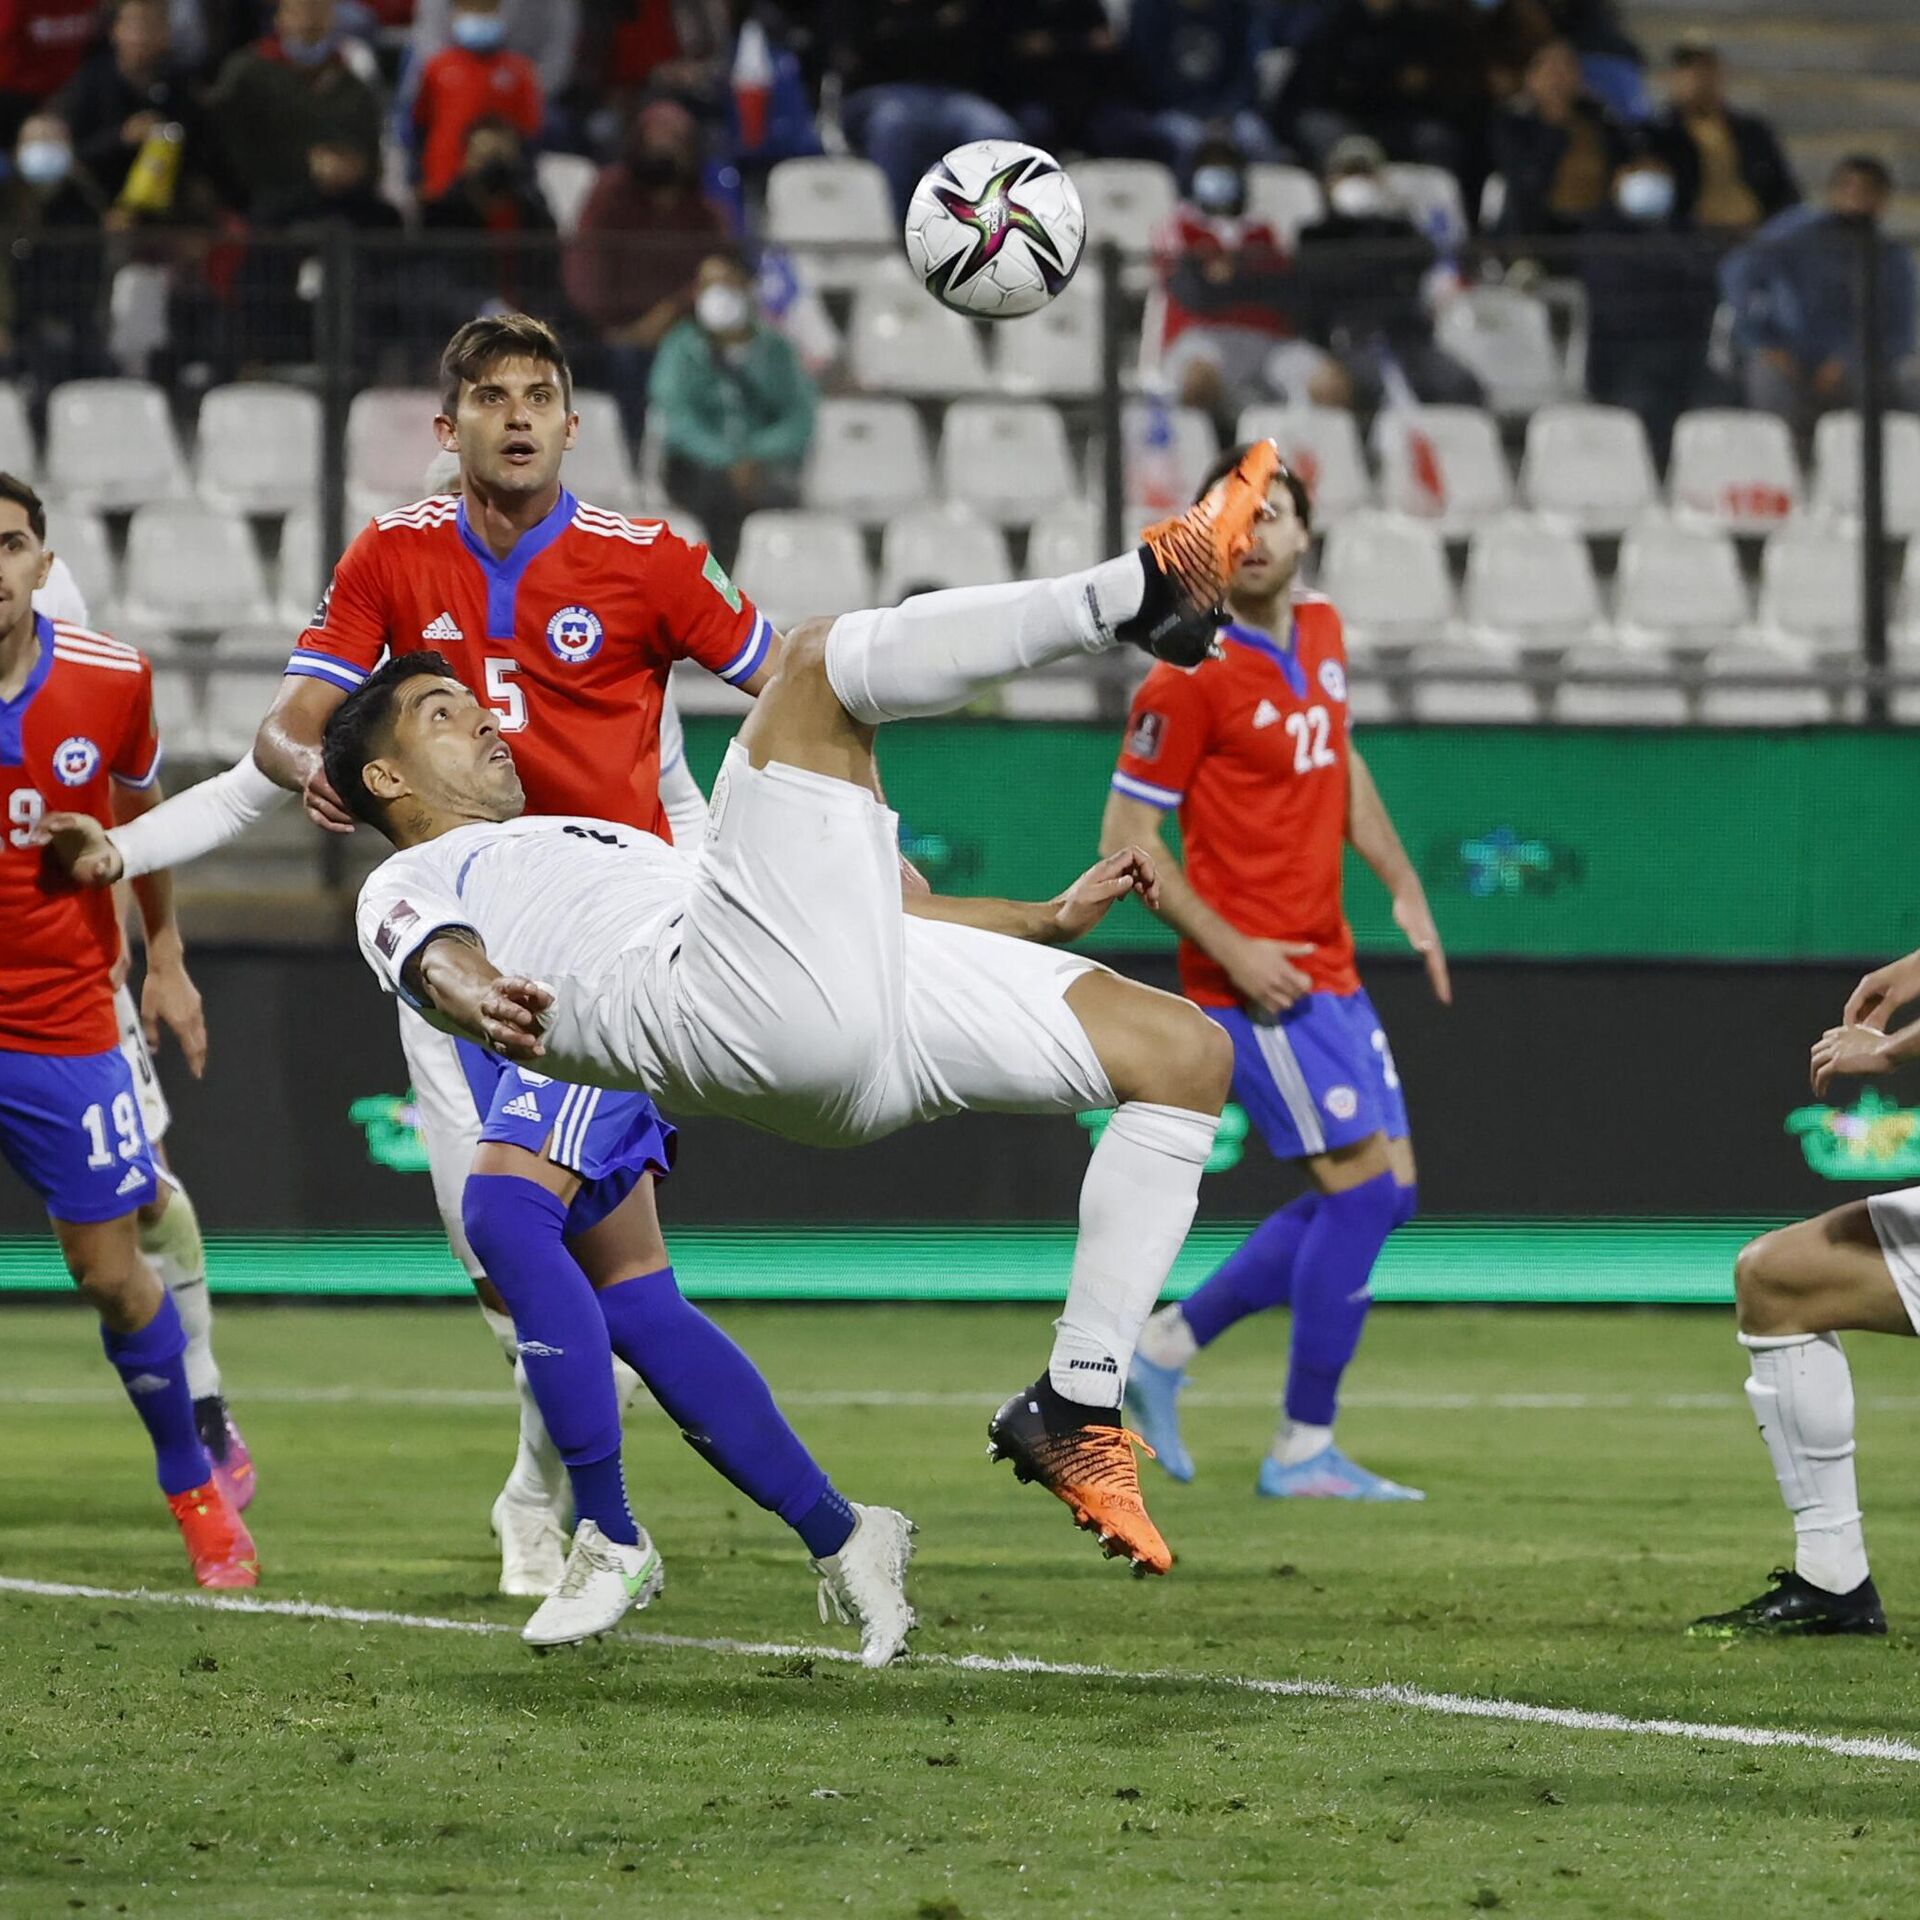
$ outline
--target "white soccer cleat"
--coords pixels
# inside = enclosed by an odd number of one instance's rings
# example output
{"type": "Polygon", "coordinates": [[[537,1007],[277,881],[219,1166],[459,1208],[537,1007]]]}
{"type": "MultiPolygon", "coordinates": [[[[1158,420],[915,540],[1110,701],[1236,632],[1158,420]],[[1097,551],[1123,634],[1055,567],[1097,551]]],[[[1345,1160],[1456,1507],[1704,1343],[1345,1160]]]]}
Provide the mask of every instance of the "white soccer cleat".
{"type": "Polygon", "coordinates": [[[510,1486],[502,1490],[491,1510],[491,1526],[501,1550],[500,1593],[511,1597],[543,1598],[554,1592],[561,1579],[566,1559],[567,1539],[546,1502],[523,1498],[510,1486]]]}
{"type": "Polygon", "coordinates": [[[917,1619],[905,1593],[905,1578],[915,1525],[898,1510],[851,1503],[856,1517],[855,1530],[837,1554],[810,1562],[820,1577],[819,1602],[821,1621],[829,1624],[833,1616],[860,1629],[863,1664],[873,1669],[886,1666],[902,1653],[917,1619]]]}
{"type": "Polygon", "coordinates": [[[664,1564],[643,1528],[637,1546],[610,1541],[592,1521],[582,1521],[578,1527],[559,1582],[521,1631],[522,1642],[539,1649],[574,1644],[610,1631],[632,1610],[648,1605],[664,1586],[664,1564]]]}

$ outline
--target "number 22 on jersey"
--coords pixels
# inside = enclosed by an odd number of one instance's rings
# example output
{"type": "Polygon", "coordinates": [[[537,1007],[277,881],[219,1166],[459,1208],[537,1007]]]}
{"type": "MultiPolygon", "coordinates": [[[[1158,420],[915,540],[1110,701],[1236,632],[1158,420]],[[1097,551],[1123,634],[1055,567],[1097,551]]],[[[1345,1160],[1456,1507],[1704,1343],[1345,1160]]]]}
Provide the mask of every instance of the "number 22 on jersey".
{"type": "Polygon", "coordinates": [[[1310,708],[1288,714],[1285,719],[1285,728],[1294,745],[1294,772],[1300,774],[1337,765],[1338,757],[1330,744],[1330,716],[1325,706],[1316,705],[1310,708]]]}

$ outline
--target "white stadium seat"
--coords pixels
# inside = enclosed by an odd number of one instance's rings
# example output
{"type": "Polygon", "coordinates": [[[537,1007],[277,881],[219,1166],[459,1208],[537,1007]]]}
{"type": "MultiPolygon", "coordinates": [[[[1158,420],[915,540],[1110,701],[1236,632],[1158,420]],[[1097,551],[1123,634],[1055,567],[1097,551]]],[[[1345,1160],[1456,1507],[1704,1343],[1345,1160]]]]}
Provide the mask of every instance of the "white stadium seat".
{"type": "Polygon", "coordinates": [[[947,409],[943,425],[939,456],[942,492],[949,498],[966,502],[988,518],[1004,525],[1032,523],[1053,503],[1076,492],[1064,421],[1056,409],[1044,401],[959,400],[947,409]]]}
{"type": "Polygon", "coordinates": [[[39,472],[39,458],[23,395],[17,386],[9,382],[0,382],[0,469],[33,483],[39,472]]]}
{"type": "Polygon", "coordinates": [[[116,617],[117,573],[105,524],[98,512],[57,499],[47,503],[47,545],[66,562],[87,604],[90,622],[108,626],[116,617]]]}
{"type": "Polygon", "coordinates": [[[1643,636],[1671,645],[1704,650],[1736,637],[1750,619],[1750,603],[1733,538],[1719,526],[1677,520],[1658,512],[1645,517],[1628,530],[1622,542],[1615,575],[1615,621],[1623,640],[1643,636]]]}
{"type": "Polygon", "coordinates": [[[833,615],[874,605],[873,581],[860,533],[851,522],[834,515],[801,511],[761,510],[746,515],[733,573],[742,589],[778,627],[812,615],[833,615]]]}
{"type": "Polygon", "coordinates": [[[1798,508],[1801,495],[1800,476],[1787,423],[1773,415],[1736,409],[1701,409],[1684,413],[1676,423],[1669,469],[1670,502],[1676,511],[1718,520],[1737,532],[1763,532],[1779,524],[1798,508]]]}
{"type": "Polygon", "coordinates": [[[818,284],[837,288],[859,278],[885,245],[898,245],[899,228],[886,179],[880,168],[867,160],[846,156],[793,158],[779,162],[768,173],[766,203],[767,241],[802,253],[818,284]]]}
{"type": "Polygon", "coordinates": [[[1381,498],[1388,509],[1435,521],[1446,535],[1457,536],[1511,507],[1512,479],[1493,415],[1477,407],[1436,405],[1416,408],[1386,408],[1376,417],[1372,437],[1381,472],[1381,498]]]}
{"type": "Polygon", "coordinates": [[[1807,658],[1777,644],[1750,639],[1728,642],[1712,650],[1701,664],[1705,682],[1699,700],[1699,716],[1706,724],[1738,726],[1791,726],[1820,724],[1832,718],[1832,705],[1826,691],[1809,677],[1807,658]],[[1737,679],[1751,684],[1723,684],[1737,679]]]}
{"type": "Polygon", "coordinates": [[[129,627],[162,630],[212,630],[266,621],[272,616],[264,569],[245,518],[193,503],[163,503],[142,507],[133,514],[129,530],[122,601],[122,618],[129,627]]]}
{"type": "Polygon", "coordinates": [[[1647,650],[1630,651],[1614,643],[1593,640],[1568,649],[1557,665],[1560,679],[1554,705],[1554,718],[1561,723],[1583,725],[1667,726],[1684,724],[1688,716],[1687,692],[1675,677],[1671,661],[1662,652],[1647,650]]]}
{"type": "MultiPolygon", "coordinates": [[[[1850,515],[1860,512],[1862,454],[1860,416],[1853,412],[1831,412],[1822,417],[1816,427],[1813,450],[1812,512],[1829,516],[1850,515]]],[[[1910,537],[1920,533],[1920,415],[1894,412],[1884,416],[1882,480],[1887,528],[1891,534],[1910,537]]]]}
{"type": "Polygon", "coordinates": [[[1454,618],[1454,596],[1441,537],[1430,524],[1392,513],[1366,512],[1341,521],[1327,532],[1318,579],[1357,641],[1375,646],[1402,646],[1436,641],[1446,634],[1454,618]]]}
{"type": "Polygon", "coordinates": [[[535,157],[535,181],[561,236],[571,235],[577,230],[582,210],[598,178],[599,170],[592,160],[583,155],[558,152],[542,152],[535,157]]]}
{"type": "Polygon", "coordinates": [[[1626,408],[1571,403],[1542,407],[1528,422],[1520,485],[1528,506],[1566,516],[1592,533],[1619,533],[1659,502],[1659,484],[1646,431],[1639,417],[1626,408]]]}
{"type": "Polygon", "coordinates": [[[1474,534],[1468,555],[1464,597],[1466,618],[1478,627],[1511,636],[1529,651],[1558,651],[1591,638],[1601,615],[1598,588],[1584,540],[1568,526],[1541,516],[1516,512],[1490,521],[1474,534]]]}
{"type": "Polygon", "coordinates": [[[1519,651],[1512,643],[1489,636],[1463,635],[1421,646],[1412,657],[1408,697],[1411,717],[1430,724],[1531,724],[1540,717],[1536,693],[1518,673],[1519,651]]]}
{"type": "Polygon", "coordinates": [[[208,752],[199,689],[194,675],[177,667],[155,665],[152,677],[155,722],[166,758],[175,763],[204,758],[208,752]]]}
{"type": "MultiPolygon", "coordinates": [[[[1134,398],[1123,405],[1123,441],[1126,451],[1126,498],[1149,506],[1156,514],[1185,508],[1200,482],[1221,451],[1212,417],[1197,407],[1171,406],[1134,398]]],[[[1089,489],[1097,494],[1102,486],[1102,445],[1097,437],[1089,448],[1089,489]]]]}
{"type": "Polygon", "coordinates": [[[882,601],[891,604],[914,592],[939,587],[994,584],[1014,578],[1005,535],[961,502],[909,509],[889,523],[883,536],[880,590],[882,601]]]}
{"type": "Polygon", "coordinates": [[[1080,277],[1045,308],[1014,323],[996,326],[992,333],[994,382],[1000,391],[1013,395],[1051,395],[1086,398],[1100,391],[1102,376],[1100,291],[1097,274],[1080,277]]]}
{"type": "Polygon", "coordinates": [[[1770,634],[1786,636],[1822,654],[1853,653],[1859,646],[1861,618],[1861,539],[1856,525],[1807,517],[1789,522],[1769,536],[1762,553],[1758,616],[1760,626],[1770,634]]]}
{"type": "Polygon", "coordinates": [[[214,639],[212,656],[215,666],[239,668],[270,668],[277,672],[284,670],[294,637],[283,624],[276,621],[268,624],[253,624],[231,628],[218,633],[214,639]]]}
{"type": "Polygon", "coordinates": [[[432,424],[439,407],[439,395],[431,388],[368,388],[355,395],[349,407],[346,440],[349,523],[355,530],[363,520],[423,497],[422,476],[439,450],[432,424]]]}
{"type": "Polygon", "coordinates": [[[1148,252],[1157,229],[1172,213],[1179,197],[1173,175],[1157,161],[1108,159],[1076,162],[1071,175],[1086,214],[1086,245],[1093,249],[1112,241],[1128,254],[1139,255],[1148,252]]]}
{"type": "Polygon", "coordinates": [[[862,277],[854,295],[849,342],[849,367],[856,386],[917,396],[979,393],[990,387],[976,325],[932,299],[901,262],[890,262],[862,277]]]}
{"type": "Polygon", "coordinates": [[[1335,408],[1258,405],[1243,410],[1235,426],[1236,441],[1243,442],[1265,437],[1274,438],[1288,467],[1304,482],[1312,502],[1316,532],[1343,516],[1371,505],[1372,487],[1357,426],[1350,411],[1335,408]]]}
{"type": "Polygon", "coordinates": [[[1081,497],[1061,498],[1036,521],[1030,531],[1027,553],[1026,576],[1031,579],[1047,579],[1085,570],[1107,555],[1101,536],[1102,510],[1096,501],[1081,497]]]}
{"type": "Polygon", "coordinates": [[[196,428],[195,479],[200,498],[211,507],[248,514],[280,516],[317,497],[321,484],[322,405],[316,393],[282,383],[244,382],[213,388],[202,401],[196,428]]]}
{"type": "Polygon", "coordinates": [[[109,511],[128,510],[146,503],[184,498],[190,491],[186,463],[162,389],[143,380],[91,379],[69,382],[55,388],[49,401],[46,475],[48,490],[72,503],[109,511]]]}
{"type": "Polygon", "coordinates": [[[1470,232],[1459,182],[1454,173],[1440,166],[1416,163],[1391,163],[1383,170],[1383,181],[1389,192],[1435,245],[1447,248],[1462,243],[1470,232]]]}
{"type": "Polygon", "coordinates": [[[904,506],[920,502],[932,492],[932,467],[920,414],[909,402],[898,399],[829,396],[820,401],[802,478],[802,498],[807,508],[845,514],[862,521],[879,522],[904,506]]]}
{"type": "Polygon", "coordinates": [[[274,617],[286,627],[289,652],[293,638],[305,627],[316,608],[326,583],[320,554],[321,532],[317,512],[305,507],[289,515],[282,527],[274,617]]]}
{"type": "Polygon", "coordinates": [[[282,676],[278,670],[264,667],[217,669],[207,677],[205,706],[205,749],[214,757],[231,762],[250,750],[260,723],[276,697],[282,676]]]}
{"type": "Polygon", "coordinates": [[[628,454],[625,430],[618,402],[611,393],[581,389],[574,394],[574,405],[581,421],[575,446],[563,456],[562,480],[578,499],[624,515],[638,505],[639,491],[628,454]]]}
{"type": "Polygon", "coordinates": [[[1302,228],[1324,220],[1328,208],[1319,178],[1305,169],[1285,164],[1260,162],[1248,169],[1247,216],[1270,224],[1290,246],[1302,228]]]}
{"type": "Polygon", "coordinates": [[[1506,286],[1472,286],[1450,297],[1438,311],[1435,341],[1479,379],[1494,410],[1504,415],[1523,415],[1561,398],[1565,385],[1546,304],[1534,295],[1506,286]]]}

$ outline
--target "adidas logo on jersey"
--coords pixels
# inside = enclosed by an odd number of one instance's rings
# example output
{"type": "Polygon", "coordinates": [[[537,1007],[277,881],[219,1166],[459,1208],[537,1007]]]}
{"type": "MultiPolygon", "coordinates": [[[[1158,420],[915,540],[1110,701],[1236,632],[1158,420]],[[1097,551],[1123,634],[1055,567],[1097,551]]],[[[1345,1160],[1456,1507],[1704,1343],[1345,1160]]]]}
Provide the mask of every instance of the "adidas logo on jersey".
{"type": "Polygon", "coordinates": [[[130,1168],[123,1177],[116,1190],[116,1197],[123,1197],[143,1189],[147,1183],[147,1175],[140,1168],[130,1168]]]}
{"type": "Polygon", "coordinates": [[[1268,699],[1262,699],[1254,715],[1253,725],[1256,730],[1267,728],[1280,722],[1282,715],[1279,709],[1268,699]]]}
{"type": "Polygon", "coordinates": [[[532,1092],[525,1092],[506,1103],[502,1110],[505,1116],[532,1121],[539,1121],[542,1117],[536,1100],[532,1092]]]}
{"type": "Polygon", "coordinates": [[[422,639],[428,641],[460,641],[465,637],[450,612],[443,612],[422,630],[422,639]]]}

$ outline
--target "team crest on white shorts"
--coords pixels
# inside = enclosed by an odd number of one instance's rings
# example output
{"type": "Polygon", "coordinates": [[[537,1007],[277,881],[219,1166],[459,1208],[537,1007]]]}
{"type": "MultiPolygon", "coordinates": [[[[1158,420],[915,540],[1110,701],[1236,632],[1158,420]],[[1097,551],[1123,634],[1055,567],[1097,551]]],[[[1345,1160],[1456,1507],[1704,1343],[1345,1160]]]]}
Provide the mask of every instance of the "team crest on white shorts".
{"type": "Polygon", "coordinates": [[[97,773],[101,759],[100,749],[93,741],[83,736],[71,736],[60,743],[53,754],[53,766],[57,777],[65,785],[76,788],[85,784],[97,773]]]}
{"type": "Polygon", "coordinates": [[[1358,1098],[1356,1091],[1352,1086],[1341,1084],[1328,1089],[1323,1097],[1323,1102],[1328,1112],[1335,1120],[1344,1122],[1352,1119],[1357,1112],[1358,1098]]]}
{"type": "Polygon", "coordinates": [[[1345,701],[1347,697],[1347,681],[1343,666],[1336,660],[1329,659],[1322,662],[1319,669],[1319,679],[1322,688],[1329,698],[1338,701],[1345,701]]]}
{"type": "Polygon", "coordinates": [[[592,610],[584,606],[572,605],[559,610],[549,620],[546,630],[547,644],[557,658],[566,664],[579,664],[591,659],[600,649],[604,635],[603,623],[592,610]]]}

